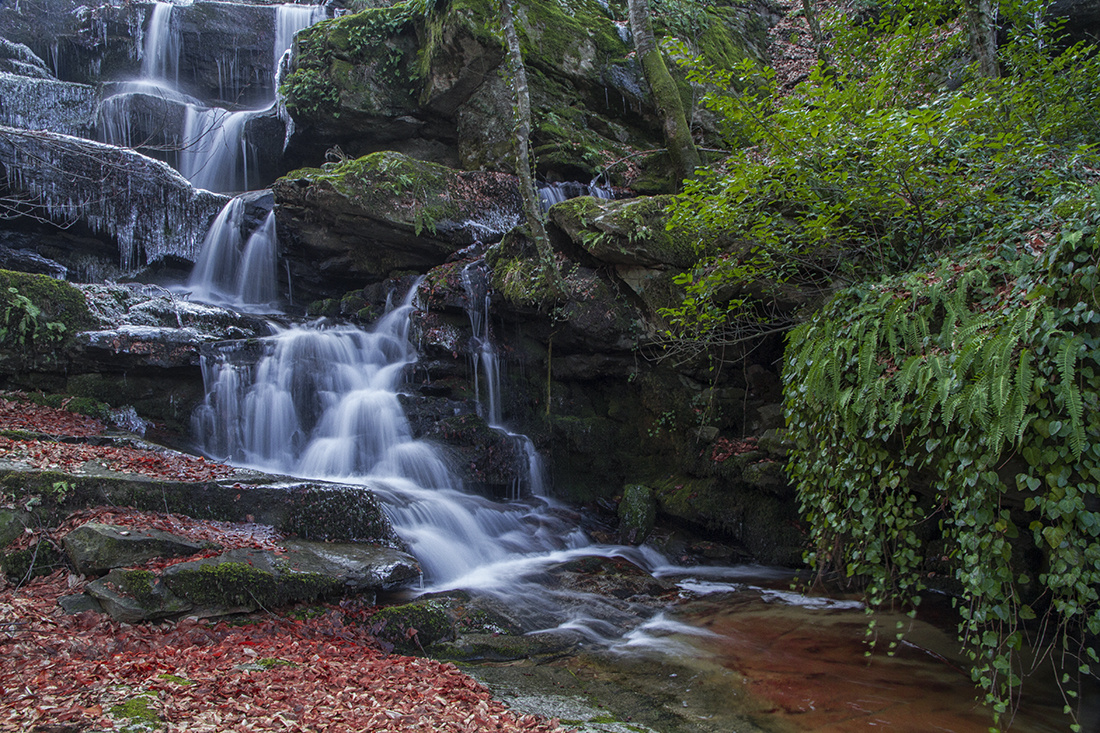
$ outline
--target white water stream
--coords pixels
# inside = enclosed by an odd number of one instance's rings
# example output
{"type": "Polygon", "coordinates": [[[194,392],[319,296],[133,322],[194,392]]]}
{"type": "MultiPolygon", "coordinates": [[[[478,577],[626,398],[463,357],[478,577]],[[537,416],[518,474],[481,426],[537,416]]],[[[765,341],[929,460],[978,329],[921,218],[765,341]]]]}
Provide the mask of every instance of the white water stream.
{"type": "MultiPolygon", "coordinates": [[[[104,100],[99,112],[99,137],[106,143],[129,146],[150,145],[149,130],[156,130],[155,140],[164,140],[171,160],[178,160],[179,171],[197,187],[217,192],[238,192],[250,190],[258,184],[254,147],[248,136],[248,123],[261,115],[278,115],[276,97],[259,109],[234,110],[219,106],[209,106],[180,92],[180,61],[183,45],[179,24],[173,20],[175,4],[156,1],[150,14],[142,52],[141,79],[122,86],[117,94],[104,100]],[[156,119],[135,119],[133,96],[138,94],[162,100],[164,112],[156,119]],[[185,106],[178,129],[172,128],[174,116],[166,111],[173,105],[185,106]],[[134,128],[143,131],[140,135],[133,134],[134,128]]],[[[276,77],[284,56],[289,50],[297,32],[327,17],[325,6],[283,4],[273,7],[274,40],[272,64],[267,86],[276,89],[276,77]]],[[[234,56],[218,60],[220,99],[237,99],[236,60],[234,56]]]]}

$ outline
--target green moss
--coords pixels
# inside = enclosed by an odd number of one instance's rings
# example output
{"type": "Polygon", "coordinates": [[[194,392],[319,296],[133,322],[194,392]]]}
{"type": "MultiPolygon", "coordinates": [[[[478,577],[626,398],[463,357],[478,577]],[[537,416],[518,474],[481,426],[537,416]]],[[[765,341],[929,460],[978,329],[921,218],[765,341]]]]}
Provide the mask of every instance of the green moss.
{"type": "Polygon", "coordinates": [[[151,695],[140,695],[110,708],[110,713],[113,717],[127,721],[127,725],[122,729],[126,731],[134,731],[156,729],[162,727],[163,721],[151,706],[154,699],[151,695]]]}
{"type": "Polygon", "coordinates": [[[280,89],[286,98],[288,109],[297,117],[321,121],[327,116],[339,117],[341,111],[371,114],[386,114],[394,109],[407,110],[414,106],[420,90],[420,66],[417,59],[415,38],[419,13],[412,3],[402,2],[388,7],[372,8],[316,24],[298,34],[296,66],[287,76],[280,89]]]}
{"type": "Polygon", "coordinates": [[[59,551],[49,541],[40,541],[30,548],[6,553],[0,556],[0,570],[13,582],[21,582],[28,578],[48,575],[64,566],[64,561],[59,551]]]}
{"type": "Polygon", "coordinates": [[[46,394],[39,392],[28,392],[23,396],[26,400],[39,405],[59,409],[64,409],[70,412],[84,415],[105,421],[110,418],[110,405],[93,398],[85,396],[76,396],[65,394],[46,394]]]}
{"type": "Polygon", "coordinates": [[[368,620],[377,638],[392,643],[396,649],[408,652],[422,651],[429,646],[441,641],[454,638],[454,625],[452,617],[444,601],[432,599],[419,601],[403,605],[384,608],[368,620]]]}
{"type": "Polygon", "coordinates": [[[285,604],[289,601],[316,598],[340,589],[338,581],[330,577],[313,573],[288,573],[280,577],[242,562],[223,562],[215,564],[203,564],[195,569],[186,569],[165,576],[165,583],[177,595],[199,606],[230,608],[258,606],[269,608],[285,604]]]}
{"type": "Polygon", "coordinates": [[[158,674],[158,678],[182,686],[189,686],[195,683],[186,678],[178,675],[167,673],[158,674]]]}
{"type": "Polygon", "coordinates": [[[124,572],[120,588],[125,594],[131,596],[141,604],[147,606],[155,602],[154,589],[157,578],[152,572],[145,570],[130,570],[124,572]]]}

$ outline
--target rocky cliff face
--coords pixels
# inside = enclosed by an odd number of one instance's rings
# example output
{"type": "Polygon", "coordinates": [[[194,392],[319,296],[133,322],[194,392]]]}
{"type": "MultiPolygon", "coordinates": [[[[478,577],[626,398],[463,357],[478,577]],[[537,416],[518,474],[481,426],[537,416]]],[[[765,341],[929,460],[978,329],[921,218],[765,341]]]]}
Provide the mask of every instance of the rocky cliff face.
{"type": "MultiPolygon", "coordinates": [[[[539,174],[546,181],[604,179],[597,193],[612,199],[581,198],[555,205],[549,213],[551,235],[568,293],[557,298],[533,285],[534,250],[519,230],[520,204],[511,168],[511,98],[492,6],[477,0],[453,0],[420,14],[404,3],[340,16],[299,33],[283,82],[287,109],[250,117],[244,139],[259,180],[273,181],[282,291],[311,312],[368,324],[420,273],[422,310],[414,319],[421,361],[410,369],[407,408],[416,436],[449,444],[467,483],[497,494],[510,490],[522,450],[490,430],[477,412],[530,435],[548,460],[555,493],[580,501],[605,502],[635,484],[661,513],[714,531],[732,544],[710,554],[785,563],[796,560],[795,510],[782,475],[776,341],[763,343],[743,362],[726,353],[710,363],[663,358],[661,310],[681,297],[675,277],[694,261],[690,237],[665,231],[665,197],[635,195],[669,189],[657,119],[633,55],[623,7],[579,0],[566,13],[553,4],[519,2],[517,12],[535,109],[534,148],[539,174]],[[499,392],[489,397],[490,380],[499,378],[499,392]],[[283,153],[284,119],[291,122],[283,153]]],[[[117,84],[140,74],[153,5],[63,11],[36,38],[24,11],[2,10],[9,36],[1,84],[68,101],[65,114],[36,118],[34,104],[0,108],[10,125],[60,128],[73,136],[110,138],[112,145],[10,127],[0,139],[5,195],[39,205],[39,219],[74,225],[63,235],[30,218],[5,228],[13,263],[45,255],[54,263],[39,270],[103,277],[159,261],[158,283],[192,260],[224,197],[195,189],[168,167],[185,163],[178,135],[199,97],[209,103],[247,105],[272,93],[273,7],[202,2],[173,9],[168,29],[178,38],[178,97],[117,84]],[[116,145],[135,145],[164,159],[157,162],[116,145]],[[95,250],[101,265],[89,268],[81,257],[95,250]],[[30,155],[62,165],[39,168],[30,155]],[[122,114],[105,114],[108,105],[127,105],[122,114]],[[82,174],[61,180],[58,166],[82,174]]],[[[199,401],[199,356],[215,340],[263,333],[252,320],[215,322],[176,300],[160,304],[161,318],[121,317],[77,337],[65,348],[65,367],[11,367],[7,381],[126,401],[182,434],[190,408],[199,401]],[[112,396],[106,385],[122,371],[131,391],[112,396]]],[[[698,20],[698,43],[726,63],[745,56],[762,57],[767,15],[757,8],[717,5],[698,20]]],[[[135,314],[143,311],[132,289],[125,299],[135,314]]],[[[88,290],[89,302],[103,308],[104,295],[88,290]]]]}

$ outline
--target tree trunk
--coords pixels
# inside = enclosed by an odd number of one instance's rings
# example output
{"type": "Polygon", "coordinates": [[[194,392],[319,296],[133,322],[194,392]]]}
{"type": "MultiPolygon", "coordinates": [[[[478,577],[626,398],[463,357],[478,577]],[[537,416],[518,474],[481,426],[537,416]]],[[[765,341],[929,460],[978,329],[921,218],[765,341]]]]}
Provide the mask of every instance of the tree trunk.
{"type": "Polygon", "coordinates": [[[826,66],[830,66],[831,62],[829,58],[825,47],[824,40],[817,11],[814,5],[814,0],[802,0],[803,11],[805,16],[810,34],[812,45],[820,63],[826,66]]]}
{"type": "Polygon", "coordinates": [[[996,11],[993,0],[964,0],[967,14],[967,22],[972,55],[978,63],[980,76],[993,79],[1001,74],[997,60],[997,38],[996,11]]]}
{"type": "Polygon", "coordinates": [[[681,180],[692,178],[700,164],[700,158],[692,138],[677,85],[668,70],[663,57],[655,42],[650,16],[648,0],[628,0],[629,23],[638,59],[642,65],[643,71],[652,92],[658,113],[661,117],[667,148],[675,170],[681,180]]]}
{"type": "Polygon", "coordinates": [[[502,24],[508,51],[508,62],[515,101],[514,114],[514,139],[516,154],[516,168],[527,224],[535,243],[543,276],[547,285],[557,294],[564,294],[565,287],[556,263],[545,226],[541,205],[532,172],[529,149],[529,139],[531,131],[531,119],[530,96],[520,43],[514,24],[512,9],[512,0],[501,0],[502,24]]]}

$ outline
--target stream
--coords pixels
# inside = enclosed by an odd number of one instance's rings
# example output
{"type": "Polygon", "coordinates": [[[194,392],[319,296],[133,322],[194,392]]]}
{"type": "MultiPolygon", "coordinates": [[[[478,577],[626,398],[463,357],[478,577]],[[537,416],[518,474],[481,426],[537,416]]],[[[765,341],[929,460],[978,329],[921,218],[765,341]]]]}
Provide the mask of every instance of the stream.
{"type": "MultiPolygon", "coordinates": [[[[517,708],[561,717],[567,726],[596,731],[955,731],[987,731],[990,720],[963,668],[948,611],[931,609],[910,626],[896,654],[866,654],[867,613],[859,600],[804,595],[791,589],[795,571],[758,566],[679,567],[655,548],[599,544],[592,539],[585,516],[555,500],[531,440],[510,431],[501,418],[500,353],[491,336],[483,262],[463,271],[474,350],[472,369],[481,417],[514,444],[522,464],[506,501],[467,493],[440,446],[415,438],[401,399],[406,376],[419,357],[410,339],[410,318],[419,306],[417,286],[395,295],[387,310],[370,331],[323,321],[273,326],[274,334],[256,343],[221,342],[203,359],[204,401],[194,414],[194,439],[202,454],[226,463],[281,474],[369,486],[383,502],[388,516],[424,569],[423,586],[394,595],[393,601],[459,589],[502,605],[531,637],[554,637],[566,651],[534,662],[485,663],[468,669],[517,708]],[[644,600],[565,585],[554,575],[563,566],[603,560],[624,561],[659,579],[665,591],[644,600]]],[[[140,77],[121,85],[101,108],[101,141],[128,147],[136,136],[131,108],[137,95],[184,107],[180,126],[167,142],[179,147],[169,161],[197,187],[237,194],[257,186],[256,149],[247,132],[249,120],[269,111],[289,120],[274,97],[262,107],[240,110],[231,103],[242,91],[228,86],[219,92],[221,105],[192,98],[179,90],[180,42],[172,23],[173,4],[157,2],[151,11],[140,77]]],[[[278,240],[273,210],[248,232],[245,195],[231,198],[210,228],[190,279],[176,288],[192,299],[250,313],[275,313],[279,310],[278,240]]],[[[1065,730],[1058,693],[1039,679],[1031,682],[1012,729],[1026,733],[1065,730]]],[[[328,16],[324,7],[279,5],[275,17],[272,75],[279,69],[296,31],[328,16]]],[[[611,195],[594,184],[576,184],[568,195],[611,195]]],[[[547,206],[565,197],[560,185],[542,191],[547,206]]],[[[889,629],[906,618],[886,615],[879,622],[889,629]]]]}

